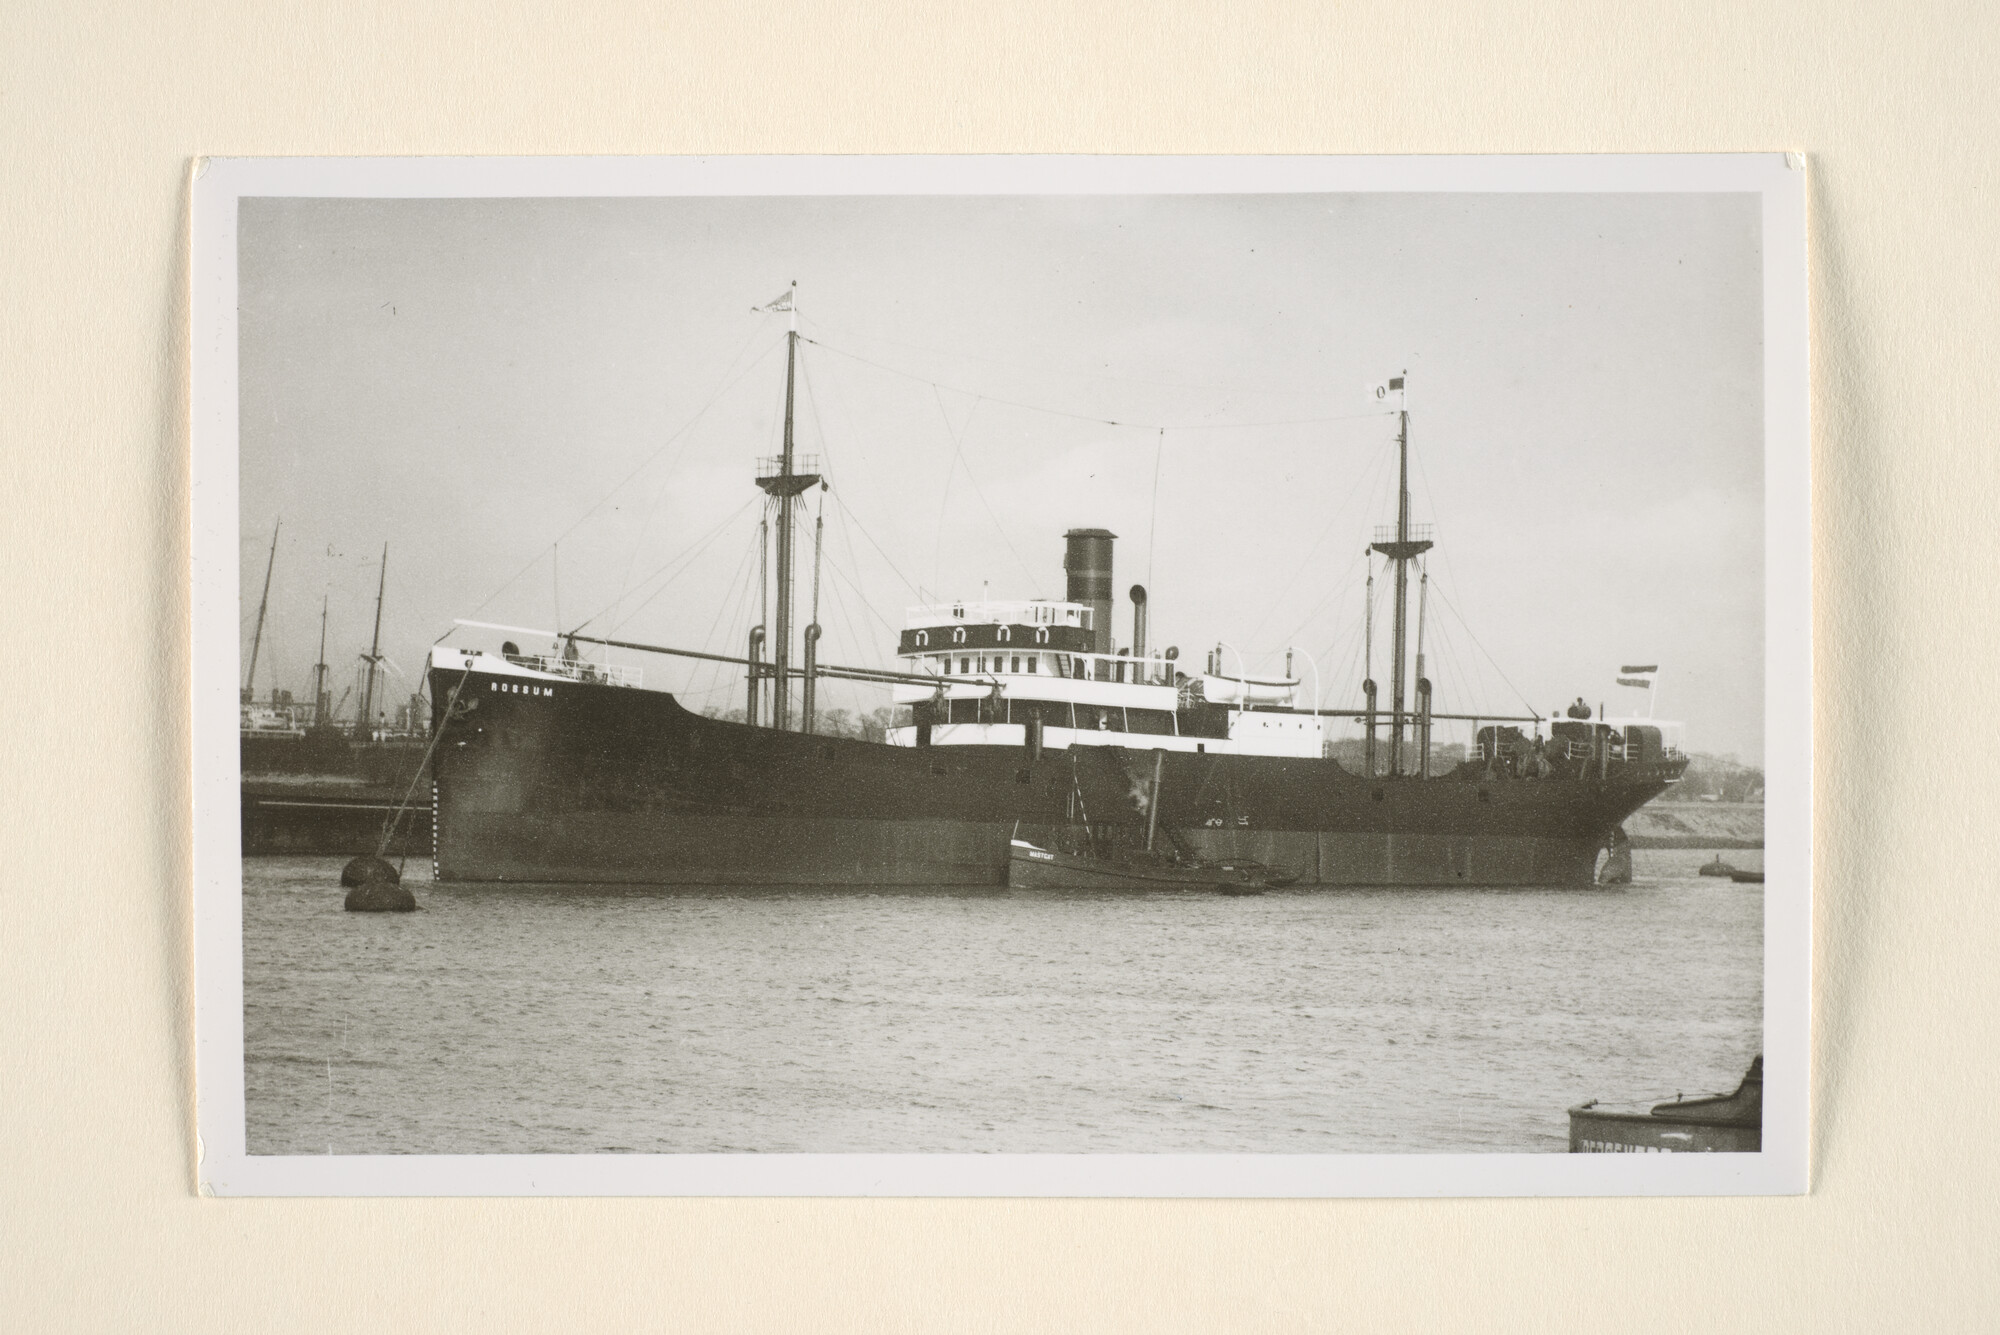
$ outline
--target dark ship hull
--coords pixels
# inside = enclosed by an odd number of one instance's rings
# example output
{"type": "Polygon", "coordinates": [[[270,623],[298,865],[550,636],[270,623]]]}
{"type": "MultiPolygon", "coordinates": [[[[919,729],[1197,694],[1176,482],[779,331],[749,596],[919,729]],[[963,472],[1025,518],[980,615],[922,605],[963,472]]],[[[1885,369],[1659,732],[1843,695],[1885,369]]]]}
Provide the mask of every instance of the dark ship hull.
{"type": "MultiPolygon", "coordinates": [[[[432,670],[431,691],[444,734],[434,759],[436,873],[443,881],[724,885],[1004,885],[1010,837],[1049,842],[1067,826],[1073,792],[1096,820],[1145,831],[1134,797],[1153,756],[1141,748],[1083,746],[1039,752],[1004,746],[897,746],[747,726],[692,714],[666,693],[572,681],[528,686],[499,674],[432,670]]],[[[1677,777],[1679,764],[1613,766],[1607,778],[1585,768],[1568,777],[1489,779],[1474,765],[1433,779],[1357,777],[1330,759],[1168,751],[1159,794],[1162,826],[1198,857],[1251,859],[1297,871],[1301,884],[1361,886],[1591,886],[1598,854],[1620,821],[1677,777]]]]}

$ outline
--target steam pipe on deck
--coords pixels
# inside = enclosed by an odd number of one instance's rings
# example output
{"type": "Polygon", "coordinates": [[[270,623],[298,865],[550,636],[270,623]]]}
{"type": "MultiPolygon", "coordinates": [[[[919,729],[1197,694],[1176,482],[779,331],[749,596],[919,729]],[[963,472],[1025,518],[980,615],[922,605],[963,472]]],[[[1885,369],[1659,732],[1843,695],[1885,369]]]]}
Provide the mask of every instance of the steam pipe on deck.
{"type": "Polygon", "coordinates": [[[811,734],[815,729],[816,691],[817,672],[816,646],[821,634],[821,627],[816,622],[808,625],[804,633],[803,684],[801,731],[811,734]]]}
{"type": "Polygon", "coordinates": [[[760,721],[760,680],[763,670],[761,661],[765,632],[763,625],[751,627],[748,637],[746,723],[756,727],[760,721]]]}
{"type": "Polygon", "coordinates": [[[1371,559],[1367,581],[1364,620],[1365,649],[1364,654],[1364,684],[1366,729],[1365,754],[1365,767],[1368,777],[1373,778],[1377,774],[1376,739],[1377,724],[1376,711],[1377,686],[1372,677],[1372,634],[1374,595],[1374,574],[1371,559]]]}

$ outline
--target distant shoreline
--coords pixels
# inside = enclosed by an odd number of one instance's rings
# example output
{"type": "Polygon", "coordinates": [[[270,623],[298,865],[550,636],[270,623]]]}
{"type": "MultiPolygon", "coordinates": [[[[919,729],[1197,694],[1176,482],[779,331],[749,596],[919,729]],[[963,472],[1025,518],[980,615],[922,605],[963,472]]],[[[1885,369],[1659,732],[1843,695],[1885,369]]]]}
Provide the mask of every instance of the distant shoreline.
{"type": "Polygon", "coordinates": [[[1664,802],[1655,799],[1627,818],[1623,826],[1635,849],[1760,849],[1764,847],[1762,803],[1664,802]]]}

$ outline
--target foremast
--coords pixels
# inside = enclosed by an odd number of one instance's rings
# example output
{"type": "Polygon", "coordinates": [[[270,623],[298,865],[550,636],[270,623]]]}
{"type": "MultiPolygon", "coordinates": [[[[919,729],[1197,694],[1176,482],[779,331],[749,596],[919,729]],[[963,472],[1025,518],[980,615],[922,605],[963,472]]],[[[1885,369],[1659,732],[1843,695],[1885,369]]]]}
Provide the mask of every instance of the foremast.
{"type": "MultiPolygon", "coordinates": [[[[796,281],[785,294],[762,309],[789,315],[782,455],[756,479],[757,485],[777,502],[776,607],[770,674],[774,683],[771,711],[772,727],[785,731],[791,727],[789,689],[792,618],[794,514],[799,496],[822,482],[819,472],[798,472],[794,441],[796,371],[799,339],[796,314],[796,281]]],[[[808,630],[808,641],[817,639],[817,626],[808,630]]],[[[753,661],[751,673],[759,671],[753,661]]]]}

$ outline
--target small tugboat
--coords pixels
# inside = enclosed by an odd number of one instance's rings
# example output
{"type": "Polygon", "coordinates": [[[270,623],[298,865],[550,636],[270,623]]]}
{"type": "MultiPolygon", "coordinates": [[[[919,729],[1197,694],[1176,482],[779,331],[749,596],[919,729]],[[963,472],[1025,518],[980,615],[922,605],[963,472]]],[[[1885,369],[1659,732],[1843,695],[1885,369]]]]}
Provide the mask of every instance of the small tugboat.
{"type": "Polygon", "coordinates": [[[1701,866],[1698,874],[1705,877],[1733,877],[1738,871],[1718,854],[1712,861],[1701,866]]]}
{"type": "Polygon", "coordinates": [[[1609,1108],[1594,1100],[1569,1109],[1570,1153],[1602,1153],[1761,1152],[1762,1054],[1757,1055],[1734,1093],[1657,1103],[1648,1111],[1609,1108]]]}
{"type": "Polygon", "coordinates": [[[1290,884],[1293,878],[1280,871],[1251,861],[1183,862],[1166,855],[1137,850],[1109,856],[1046,849],[1018,838],[1010,841],[1007,883],[1011,889],[1151,888],[1177,886],[1214,889],[1218,893],[1232,895],[1259,894],[1267,888],[1290,884]]]}
{"type": "Polygon", "coordinates": [[[1146,814],[1143,843],[1119,825],[1091,821],[1080,785],[1073,783],[1070,804],[1073,820],[1067,832],[1069,848],[1048,848],[1021,838],[1018,821],[1010,840],[1005,883],[1015,889],[1151,888],[1172,885],[1209,888],[1226,895],[1251,895],[1294,884],[1298,874],[1243,857],[1199,858],[1167,829],[1165,841],[1160,840],[1159,802],[1163,756],[1156,752],[1151,784],[1136,788],[1131,798],[1146,814]]]}

